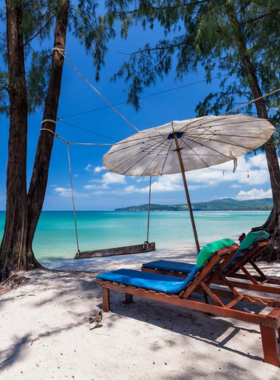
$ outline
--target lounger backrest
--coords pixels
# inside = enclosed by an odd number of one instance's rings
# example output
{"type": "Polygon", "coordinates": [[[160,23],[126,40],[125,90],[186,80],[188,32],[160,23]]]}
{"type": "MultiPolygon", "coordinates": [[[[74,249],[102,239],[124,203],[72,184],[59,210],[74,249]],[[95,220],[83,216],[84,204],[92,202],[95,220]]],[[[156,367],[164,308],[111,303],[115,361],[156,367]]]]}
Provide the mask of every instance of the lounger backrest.
{"type": "MultiPolygon", "coordinates": [[[[176,293],[179,293],[185,290],[186,290],[189,285],[194,279],[197,273],[202,271],[205,265],[213,255],[213,254],[222,249],[233,245],[236,243],[232,240],[227,238],[228,239],[223,239],[210,243],[203,247],[203,248],[198,255],[196,265],[192,270],[186,279],[182,282],[178,282],[178,284],[176,284],[176,293]]],[[[206,275],[210,274],[213,270],[213,268],[212,267],[206,275]]]]}
{"type": "Polygon", "coordinates": [[[239,247],[239,249],[235,255],[227,265],[224,269],[223,272],[230,272],[230,268],[234,266],[238,261],[242,262],[242,258],[248,250],[252,249],[256,243],[264,241],[268,239],[270,235],[265,231],[257,231],[255,232],[249,232],[245,238],[241,243],[239,247]]]}

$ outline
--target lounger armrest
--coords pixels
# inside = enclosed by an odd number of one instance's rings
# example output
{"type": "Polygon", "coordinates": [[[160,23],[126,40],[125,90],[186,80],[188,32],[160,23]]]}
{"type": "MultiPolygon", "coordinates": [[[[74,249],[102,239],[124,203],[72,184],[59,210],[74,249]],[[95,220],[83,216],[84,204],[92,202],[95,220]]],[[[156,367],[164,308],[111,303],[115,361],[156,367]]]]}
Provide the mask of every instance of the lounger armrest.
{"type": "Polygon", "coordinates": [[[276,322],[277,326],[275,327],[279,328],[280,326],[280,302],[279,305],[274,308],[267,316],[268,320],[272,319],[272,324],[276,325],[275,324],[276,322]]]}
{"type": "Polygon", "coordinates": [[[224,254],[228,254],[229,251],[235,250],[239,248],[238,244],[235,244],[228,247],[224,247],[226,248],[221,249],[215,253],[219,256],[223,256],[224,254]]]}

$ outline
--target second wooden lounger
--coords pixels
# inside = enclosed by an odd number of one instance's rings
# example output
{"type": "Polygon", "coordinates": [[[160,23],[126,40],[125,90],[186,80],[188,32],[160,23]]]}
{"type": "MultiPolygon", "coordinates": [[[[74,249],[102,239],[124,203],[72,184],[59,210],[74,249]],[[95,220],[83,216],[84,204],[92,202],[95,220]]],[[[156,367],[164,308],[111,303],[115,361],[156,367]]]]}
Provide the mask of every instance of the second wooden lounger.
{"type": "Polygon", "coordinates": [[[279,353],[277,341],[277,333],[279,333],[280,323],[280,302],[275,299],[239,293],[235,288],[230,285],[222,273],[224,269],[236,253],[239,246],[235,244],[216,251],[204,262],[202,267],[195,267],[186,279],[176,277],[123,269],[117,271],[105,273],[98,276],[98,284],[102,287],[103,303],[103,308],[104,312],[110,311],[110,290],[118,291],[125,293],[127,302],[132,302],[133,295],[142,297],[216,315],[240,320],[260,325],[264,356],[264,361],[279,367],[280,366],[279,353]],[[239,302],[245,302],[262,305],[272,309],[267,315],[251,313],[234,309],[239,302]],[[209,294],[214,304],[206,304],[202,302],[190,300],[189,298],[193,291],[209,294]],[[223,287],[209,288],[215,279],[223,282],[223,287]],[[226,305],[221,298],[230,300],[226,305]]]}
{"type": "MultiPolygon", "coordinates": [[[[257,233],[249,233],[246,237],[249,241],[245,249],[242,249],[242,244],[236,254],[231,261],[223,271],[223,273],[234,287],[255,291],[259,291],[276,295],[280,295],[280,278],[266,276],[254,260],[256,258],[266,249],[269,243],[268,236],[266,232],[261,231],[257,233]],[[249,267],[255,272],[253,273],[248,271],[249,267]],[[264,235],[262,240],[262,234],[264,235]]],[[[186,278],[194,267],[194,264],[173,261],[160,260],[143,264],[141,270],[147,272],[174,276],[186,278]]],[[[218,279],[215,283],[219,283],[218,279]]]]}

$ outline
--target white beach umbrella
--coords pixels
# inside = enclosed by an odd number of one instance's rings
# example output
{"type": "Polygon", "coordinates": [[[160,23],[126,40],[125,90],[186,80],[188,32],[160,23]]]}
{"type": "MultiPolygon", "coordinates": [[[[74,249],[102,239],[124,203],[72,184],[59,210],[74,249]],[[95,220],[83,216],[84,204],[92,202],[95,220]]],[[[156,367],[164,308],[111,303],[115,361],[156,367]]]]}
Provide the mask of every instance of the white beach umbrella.
{"type": "Polygon", "coordinates": [[[267,120],[248,116],[241,114],[227,116],[209,116],[180,121],[174,121],[161,126],[145,130],[115,144],[103,158],[103,165],[108,170],[120,174],[130,176],[157,176],[167,174],[182,173],[185,190],[198,253],[200,249],[185,175],[189,171],[209,167],[233,160],[235,170],[237,158],[263,145],[271,136],[275,129],[267,120]]]}

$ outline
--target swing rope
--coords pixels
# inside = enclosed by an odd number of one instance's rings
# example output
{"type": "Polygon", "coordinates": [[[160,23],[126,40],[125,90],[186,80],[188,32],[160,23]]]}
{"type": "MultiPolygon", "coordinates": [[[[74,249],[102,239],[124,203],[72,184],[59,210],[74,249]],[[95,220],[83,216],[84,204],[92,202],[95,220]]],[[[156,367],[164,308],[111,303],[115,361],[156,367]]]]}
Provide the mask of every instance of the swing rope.
{"type": "Polygon", "coordinates": [[[69,64],[79,75],[101,98],[121,117],[124,120],[135,130],[136,130],[138,134],[140,132],[138,128],[137,128],[123,115],[98,91],[89,81],[72,63],[66,56],[66,51],[63,49],[57,47],[52,49],[54,50],[52,51],[56,51],[63,56],[63,57],[69,64]]]}
{"type": "MultiPolygon", "coordinates": [[[[77,250],[77,256],[81,255],[80,254],[80,250],[78,232],[76,212],[73,181],[72,170],[71,165],[70,150],[69,146],[72,145],[81,145],[104,146],[113,146],[114,144],[92,143],[71,143],[67,141],[62,137],[53,131],[45,128],[41,128],[40,130],[49,132],[62,141],[63,141],[67,148],[68,161],[69,169],[70,181],[72,201],[74,221],[75,225],[75,230],[77,250]]],[[[148,248],[149,242],[150,216],[151,194],[151,190],[152,178],[150,175],[149,194],[148,216],[147,231],[147,241],[144,242],[143,248],[148,248]]],[[[42,124],[46,121],[51,121],[49,120],[43,120],[42,124]]]]}
{"type": "Polygon", "coordinates": [[[77,248],[77,254],[79,257],[80,253],[79,243],[78,234],[77,224],[76,213],[74,196],[73,182],[72,177],[71,163],[70,154],[69,144],[67,144],[68,161],[69,167],[70,180],[71,188],[72,199],[73,211],[75,227],[76,240],[77,248]]]}
{"type": "MultiPolygon", "coordinates": [[[[51,130],[44,128],[39,129],[42,131],[46,131],[52,133],[55,137],[59,139],[65,143],[67,148],[68,161],[70,178],[71,191],[72,199],[73,212],[75,227],[76,242],[77,248],[77,254],[79,257],[80,253],[79,240],[78,235],[78,231],[76,213],[75,203],[74,192],[73,181],[71,165],[70,153],[70,149],[69,146],[72,145],[81,145],[106,146],[112,146],[113,144],[92,143],[71,143],[67,141],[56,133],[51,130]]],[[[47,121],[49,122],[52,120],[43,120],[41,124],[42,124],[47,121]]]]}

